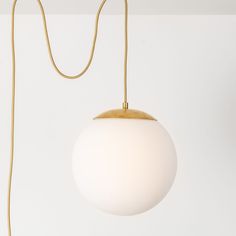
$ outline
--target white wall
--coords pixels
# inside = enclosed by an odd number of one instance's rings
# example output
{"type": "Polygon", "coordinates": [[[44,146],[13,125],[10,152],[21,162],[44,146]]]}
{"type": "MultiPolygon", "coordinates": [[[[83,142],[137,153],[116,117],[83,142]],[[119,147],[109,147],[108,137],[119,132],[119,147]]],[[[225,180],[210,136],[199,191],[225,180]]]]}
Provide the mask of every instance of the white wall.
{"type": "MultiPolygon", "coordinates": [[[[144,214],[132,217],[116,217],[99,212],[82,199],[77,191],[71,172],[71,153],[74,141],[83,127],[95,116],[101,112],[121,106],[122,86],[122,67],[123,25],[121,16],[107,16],[102,19],[94,63],[88,73],[81,80],[71,81],[61,79],[50,66],[43,34],[41,18],[37,16],[17,16],[16,32],[17,50],[17,97],[16,120],[16,149],[12,201],[13,235],[18,236],[66,235],[101,236],[174,236],[210,236],[235,235],[236,200],[236,108],[236,16],[132,16],[130,20],[129,93],[130,106],[148,112],[154,116],[168,129],[176,144],[179,165],[176,181],[168,196],[154,209],[144,214]]],[[[81,69],[87,59],[93,28],[93,16],[49,16],[49,27],[54,53],[59,66],[66,72],[74,73],[81,69]]],[[[6,197],[9,157],[9,133],[11,69],[10,46],[10,16],[0,16],[0,203],[0,235],[7,235],[6,218],[6,197]]]]}

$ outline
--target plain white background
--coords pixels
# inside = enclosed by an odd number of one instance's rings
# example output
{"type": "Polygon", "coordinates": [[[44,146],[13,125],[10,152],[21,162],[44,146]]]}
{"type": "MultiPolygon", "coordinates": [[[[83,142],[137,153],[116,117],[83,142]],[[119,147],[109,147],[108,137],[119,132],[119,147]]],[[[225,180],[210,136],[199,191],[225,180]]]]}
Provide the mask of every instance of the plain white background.
{"type": "MultiPolygon", "coordinates": [[[[178,156],[178,171],[175,183],[167,197],[155,208],[144,214],[132,217],[118,217],[105,214],[91,207],[79,194],[73,179],[71,168],[71,154],[76,137],[94,116],[108,109],[120,107],[122,101],[123,47],[123,18],[119,16],[106,16],[102,18],[95,57],[91,69],[82,79],[71,81],[60,78],[54,71],[49,63],[40,16],[17,16],[16,33],[17,70],[16,141],[15,164],[13,182],[12,209],[13,236],[67,235],[100,236],[174,236],[210,236],[235,235],[236,200],[236,109],[236,16],[130,16],[129,90],[130,106],[147,112],[156,117],[170,133],[176,145],[178,156]]],[[[57,63],[65,72],[76,73],[84,66],[88,55],[92,35],[94,16],[48,16],[52,46],[57,63]]],[[[0,16],[0,23],[0,226],[0,235],[7,235],[6,216],[6,197],[9,157],[10,101],[11,83],[10,16],[0,16]]]]}

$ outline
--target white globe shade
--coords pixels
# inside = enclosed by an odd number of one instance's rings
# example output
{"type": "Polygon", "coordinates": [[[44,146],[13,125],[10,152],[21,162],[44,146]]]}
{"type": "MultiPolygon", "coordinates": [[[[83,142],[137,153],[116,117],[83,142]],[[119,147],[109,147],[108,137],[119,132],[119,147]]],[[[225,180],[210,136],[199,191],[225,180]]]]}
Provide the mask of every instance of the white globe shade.
{"type": "Polygon", "coordinates": [[[92,121],[90,125],[83,131],[75,145],[73,157],[73,171],[76,182],[81,193],[84,197],[98,208],[107,212],[118,215],[132,215],[141,213],[150,209],[160,202],[170,189],[176,174],[177,162],[175,149],[171,139],[167,132],[157,121],[141,119],[120,119],[109,118],[107,119],[97,119],[92,121]]]}

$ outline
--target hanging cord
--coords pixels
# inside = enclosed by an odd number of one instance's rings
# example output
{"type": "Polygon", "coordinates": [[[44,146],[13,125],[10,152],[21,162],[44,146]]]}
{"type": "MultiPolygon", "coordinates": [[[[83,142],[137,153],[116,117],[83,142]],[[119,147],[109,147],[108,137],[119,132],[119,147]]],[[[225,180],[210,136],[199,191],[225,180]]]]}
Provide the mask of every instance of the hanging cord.
{"type": "MultiPolygon", "coordinates": [[[[11,199],[12,179],[13,173],[14,155],[15,133],[15,103],[16,81],[16,67],[15,44],[15,11],[17,0],[14,0],[12,8],[11,18],[12,22],[11,42],[12,46],[12,94],[11,117],[11,128],[10,151],[10,165],[9,169],[8,192],[8,205],[7,210],[8,232],[8,236],[12,236],[11,223],[11,199]]],[[[83,70],[79,74],[73,75],[68,75],[63,73],[57,66],[52,53],[50,41],[48,32],[45,12],[41,0],[37,0],[39,5],[43,21],[44,28],[48,50],[51,62],[54,68],[58,74],[67,79],[75,79],[79,78],[86,73],[90,66],[92,62],[94,55],[96,44],[98,32],[100,15],[105,4],[108,0],[103,0],[99,7],[97,14],[96,13],[95,29],[90,56],[87,64],[83,70]]],[[[125,41],[124,64],[124,97],[123,108],[128,110],[127,93],[127,75],[128,53],[128,0],[124,0],[125,4],[125,41]]]]}

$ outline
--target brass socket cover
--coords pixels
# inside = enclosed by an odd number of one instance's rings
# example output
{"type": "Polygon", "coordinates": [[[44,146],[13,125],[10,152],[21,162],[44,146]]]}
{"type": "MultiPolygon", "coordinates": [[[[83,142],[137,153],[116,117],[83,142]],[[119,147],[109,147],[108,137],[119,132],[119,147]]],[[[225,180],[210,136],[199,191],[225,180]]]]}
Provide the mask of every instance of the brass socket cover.
{"type": "Polygon", "coordinates": [[[113,109],[115,110],[110,110],[103,113],[94,118],[95,119],[113,118],[128,119],[140,119],[151,120],[156,121],[156,119],[150,115],[144,112],[138,110],[128,109],[113,109]]]}

